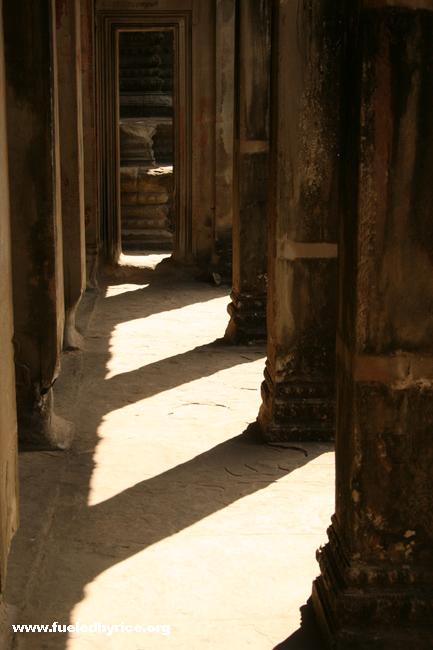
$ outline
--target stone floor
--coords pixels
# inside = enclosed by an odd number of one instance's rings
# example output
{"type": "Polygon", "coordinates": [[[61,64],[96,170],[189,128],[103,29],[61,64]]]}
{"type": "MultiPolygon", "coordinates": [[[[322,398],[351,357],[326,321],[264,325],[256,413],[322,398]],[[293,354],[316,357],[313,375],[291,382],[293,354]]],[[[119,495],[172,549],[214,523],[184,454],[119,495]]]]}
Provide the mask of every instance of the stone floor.
{"type": "Polygon", "coordinates": [[[171,626],[139,634],[19,634],[14,642],[16,650],[133,650],[270,649],[320,648],[307,608],[303,609],[304,626],[300,628],[301,608],[307,601],[317,569],[315,550],[323,541],[333,506],[333,453],[327,444],[300,444],[291,448],[266,446],[256,439],[252,424],[258,410],[265,352],[262,347],[231,347],[220,343],[227,321],[228,289],[190,281],[173,273],[171,264],[154,255],[132,270],[126,258],[99,296],[86,295],[81,314],[81,327],[86,329],[85,352],[66,354],[57,391],[57,410],[76,424],[76,439],[70,452],[23,453],[20,457],[21,472],[22,524],[13,546],[7,600],[18,607],[18,623],[92,623],[171,626]]]}

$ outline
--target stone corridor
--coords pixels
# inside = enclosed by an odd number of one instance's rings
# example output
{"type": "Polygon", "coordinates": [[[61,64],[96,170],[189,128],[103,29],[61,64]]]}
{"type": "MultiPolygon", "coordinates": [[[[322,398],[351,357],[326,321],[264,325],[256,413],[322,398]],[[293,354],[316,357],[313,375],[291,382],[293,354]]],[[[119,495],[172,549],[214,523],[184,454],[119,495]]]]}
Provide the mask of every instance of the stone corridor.
{"type": "Polygon", "coordinates": [[[312,581],[318,572],[314,551],[325,541],[325,532],[334,507],[334,473],[332,447],[325,443],[267,446],[256,439],[252,420],[258,411],[265,356],[264,347],[232,347],[221,342],[227,320],[228,290],[194,281],[157,255],[134,259],[142,267],[129,267],[130,257],[108,279],[104,290],[83,302],[78,322],[85,335],[84,353],[67,353],[55,396],[58,415],[74,414],[76,433],[71,451],[21,453],[21,526],[13,545],[6,600],[21,607],[15,617],[19,623],[91,623],[171,625],[171,634],[76,635],[52,634],[20,634],[15,641],[15,650],[141,650],[211,648],[270,650],[274,648],[320,648],[320,643],[299,632],[300,608],[310,596],[312,581]]]}

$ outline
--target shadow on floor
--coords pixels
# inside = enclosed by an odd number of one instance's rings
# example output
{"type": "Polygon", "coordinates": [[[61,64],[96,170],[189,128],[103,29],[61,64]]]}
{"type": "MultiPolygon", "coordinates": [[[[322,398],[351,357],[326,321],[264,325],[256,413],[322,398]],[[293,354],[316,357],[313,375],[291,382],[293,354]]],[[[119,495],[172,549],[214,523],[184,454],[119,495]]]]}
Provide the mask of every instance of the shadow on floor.
{"type": "MultiPolygon", "coordinates": [[[[223,345],[218,342],[106,379],[107,365],[110,358],[109,336],[114,327],[125,318],[144,318],[151,314],[181,307],[197,300],[201,294],[205,301],[227,293],[219,289],[207,288],[200,294],[174,290],[171,279],[146,272],[137,274],[141,279],[152,278],[150,288],[127,292],[104,300],[98,316],[101,320],[97,344],[85,357],[84,365],[93,372],[83,385],[76,415],[79,425],[80,445],[67,456],[59,484],[52,483],[59,492],[58,501],[61,505],[38,503],[35,511],[51,518],[38,556],[37,577],[29,587],[27,607],[21,615],[21,622],[58,621],[68,625],[75,606],[83,600],[88,586],[101,574],[117,564],[242,499],[263,489],[309,462],[328,449],[324,446],[312,452],[263,445],[253,424],[242,433],[157,476],[149,477],[96,505],[88,505],[95,462],[94,453],[100,439],[99,428],[108,413],[174,387],[234,366],[259,359],[263,352],[223,345]],[[44,594],[45,601],[40,603],[40,593],[44,594]],[[106,315],[109,324],[101,323],[106,315]]],[[[32,635],[31,649],[67,650],[68,635],[32,635]]],[[[29,525],[24,519],[15,547],[9,579],[14,582],[14,573],[23,574],[20,554],[25,546],[25,539],[20,541],[29,525]]],[[[277,648],[306,648],[296,644],[306,632],[304,628],[277,648]]],[[[22,489],[23,500],[30,504],[34,498],[31,479],[22,489]]],[[[27,516],[34,516],[34,505],[27,516]]],[[[137,460],[131,457],[131,465],[137,460]]]]}
{"type": "Polygon", "coordinates": [[[322,640],[318,626],[316,622],[311,601],[309,601],[301,609],[301,627],[287,639],[276,646],[273,650],[327,650],[325,645],[322,640]]]}

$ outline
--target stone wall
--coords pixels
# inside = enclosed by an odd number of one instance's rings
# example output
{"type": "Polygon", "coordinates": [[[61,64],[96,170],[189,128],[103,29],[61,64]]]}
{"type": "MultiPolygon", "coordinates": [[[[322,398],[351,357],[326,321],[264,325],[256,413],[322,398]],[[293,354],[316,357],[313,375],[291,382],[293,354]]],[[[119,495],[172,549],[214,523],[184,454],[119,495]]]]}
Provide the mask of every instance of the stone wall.
{"type": "Polygon", "coordinates": [[[3,43],[2,1],[0,1],[0,272],[1,276],[0,289],[0,330],[1,350],[0,377],[0,553],[0,644],[3,639],[2,634],[2,595],[4,588],[10,543],[18,523],[17,457],[17,426],[15,404],[15,376],[12,339],[13,333],[12,283],[9,200],[6,119],[5,86],[3,43]]]}

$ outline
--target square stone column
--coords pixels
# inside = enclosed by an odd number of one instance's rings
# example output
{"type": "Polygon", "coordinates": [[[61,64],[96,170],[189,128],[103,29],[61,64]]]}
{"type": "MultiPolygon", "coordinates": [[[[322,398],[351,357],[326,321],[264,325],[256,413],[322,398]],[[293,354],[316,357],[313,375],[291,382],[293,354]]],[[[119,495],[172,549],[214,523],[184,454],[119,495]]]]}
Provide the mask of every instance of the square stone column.
{"type": "Polygon", "coordinates": [[[11,633],[6,614],[7,609],[2,600],[2,594],[6,580],[7,565],[11,541],[18,525],[18,488],[17,465],[17,430],[13,336],[12,270],[11,265],[11,247],[7,144],[5,80],[3,39],[3,1],[0,0],[0,277],[0,329],[1,351],[0,374],[0,474],[1,478],[0,507],[0,642],[4,639],[10,642],[11,633]]]}
{"type": "Polygon", "coordinates": [[[341,28],[344,3],[322,0],[312,3],[306,0],[296,0],[289,2],[276,2],[274,12],[272,124],[269,215],[268,280],[268,356],[262,392],[263,401],[258,420],[265,438],[271,441],[300,440],[328,440],[334,437],[334,384],[337,275],[337,236],[340,122],[340,89],[343,34],[341,28]]]}
{"type": "Polygon", "coordinates": [[[230,282],[232,275],[232,232],[233,210],[234,132],[235,75],[236,15],[236,0],[216,0],[216,67],[215,74],[216,82],[215,163],[215,222],[213,267],[218,271],[224,282],[230,282]]]}
{"type": "Polygon", "coordinates": [[[15,358],[17,387],[18,427],[20,440],[28,446],[40,448],[66,447],[70,440],[70,428],[53,414],[53,384],[59,372],[64,326],[64,299],[57,89],[57,68],[55,34],[55,0],[40,0],[30,3],[26,0],[4,0],[5,57],[6,61],[8,137],[12,246],[15,358]]]}
{"type": "Polygon", "coordinates": [[[236,61],[237,79],[234,167],[232,247],[233,253],[233,280],[232,301],[228,309],[231,318],[225,336],[226,340],[243,344],[266,340],[266,266],[269,123],[271,32],[271,9],[269,0],[252,0],[238,3],[238,37],[236,61]]]}
{"type": "Polygon", "coordinates": [[[337,347],[337,384],[338,390],[336,511],[329,533],[329,544],[319,552],[321,576],[315,583],[313,597],[315,610],[330,647],[338,649],[427,650],[433,643],[433,203],[431,172],[433,168],[433,10],[418,10],[387,2],[374,2],[374,8],[360,10],[359,31],[350,37],[346,89],[347,143],[342,155],[347,175],[342,207],[340,242],[340,300],[337,347]]]}
{"type": "Polygon", "coordinates": [[[81,53],[82,109],[84,176],[86,271],[86,279],[87,289],[98,289],[98,282],[97,278],[101,246],[100,219],[98,196],[97,134],[96,129],[96,103],[95,20],[95,5],[94,0],[81,0],[80,5],[81,27],[81,53]]]}
{"type": "Polygon", "coordinates": [[[64,346],[67,350],[80,348],[83,341],[75,326],[75,313],[85,287],[86,279],[84,170],[83,142],[81,50],[81,35],[80,0],[57,3],[57,30],[56,34],[58,69],[59,113],[59,123],[61,174],[62,224],[64,246],[63,251],[64,284],[65,292],[65,325],[64,346]]]}

